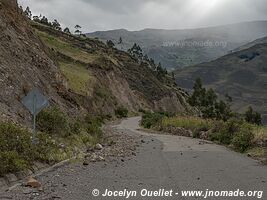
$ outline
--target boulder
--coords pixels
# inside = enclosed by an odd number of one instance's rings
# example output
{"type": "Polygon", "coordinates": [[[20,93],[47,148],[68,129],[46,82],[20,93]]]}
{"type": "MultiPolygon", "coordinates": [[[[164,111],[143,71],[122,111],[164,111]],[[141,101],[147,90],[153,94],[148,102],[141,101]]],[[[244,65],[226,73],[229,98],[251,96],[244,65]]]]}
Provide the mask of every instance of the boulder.
{"type": "Polygon", "coordinates": [[[39,182],[35,179],[31,177],[28,179],[28,180],[26,185],[33,188],[41,188],[41,183],[39,182]]]}

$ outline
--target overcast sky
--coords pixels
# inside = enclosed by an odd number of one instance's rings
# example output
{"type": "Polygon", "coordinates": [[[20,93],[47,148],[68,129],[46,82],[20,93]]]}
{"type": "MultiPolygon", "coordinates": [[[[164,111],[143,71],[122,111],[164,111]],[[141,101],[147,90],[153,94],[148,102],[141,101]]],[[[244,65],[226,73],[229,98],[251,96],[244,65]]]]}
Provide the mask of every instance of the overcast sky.
{"type": "Polygon", "coordinates": [[[43,14],[51,20],[56,19],[64,26],[73,27],[77,24],[83,26],[83,32],[90,32],[103,30],[118,29],[122,28],[130,30],[139,30],[147,28],[174,29],[193,28],[228,24],[245,21],[262,20],[267,20],[267,4],[266,0],[18,0],[19,4],[24,7],[29,6],[35,15],[43,14]]]}

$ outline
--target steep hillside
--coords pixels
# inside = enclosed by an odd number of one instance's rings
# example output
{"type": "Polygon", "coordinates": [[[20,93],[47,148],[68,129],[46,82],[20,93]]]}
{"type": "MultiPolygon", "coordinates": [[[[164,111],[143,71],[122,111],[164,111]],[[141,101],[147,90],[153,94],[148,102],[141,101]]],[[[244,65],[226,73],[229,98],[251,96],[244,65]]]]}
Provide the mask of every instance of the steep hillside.
{"type": "Polygon", "coordinates": [[[150,57],[152,57],[155,61],[160,62],[166,67],[170,69],[177,67],[191,66],[192,65],[213,60],[227,54],[230,51],[256,39],[263,37],[267,35],[267,21],[256,21],[254,22],[247,22],[236,24],[214,27],[196,29],[180,30],[165,30],[147,29],[140,31],[128,31],[124,29],[90,33],[87,35],[90,37],[97,37],[104,41],[107,40],[111,40],[118,43],[120,37],[123,39],[123,44],[117,44],[117,47],[127,51],[134,43],[138,43],[150,57]],[[197,42],[197,45],[193,44],[197,42]]]}
{"type": "Polygon", "coordinates": [[[191,67],[182,70],[178,70],[175,72],[177,83],[183,87],[188,89],[192,88],[194,81],[197,77],[201,78],[206,86],[214,88],[221,95],[229,94],[233,99],[233,108],[243,112],[250,104],[252,106],[262,113],[266,113],[267,109],[267,68],[266,64],[267,60],[267,42],[262,44],[258,44],[247,49],[230,54],[211,62],[204,63],[191,67]]]}
{"type": "Polygon", "coordinates": [[[234,52],[244,50],[254,46],[254,45],[267,43],[267,37],[262,37],[264,38],[260,38],[249,43],[242,46],[238,48],[233,50],[232,52],[234,52]]]}
{"type": "Polygon", "coordinates": [[[9,1],[5,0],[1,0],[0,9],[0,41],[0,85],[1,89],[0,98],[0,108],[1,120],[25,121],[30,122],[30,116],[20,101],[23,96],[33,87],[37,87],[50,99],[50,103],[59,105],[67,112],[73,115],[86,111],[97,114],[114,114],[114,110],[122,106],[132,111],[137,111],[141,108],[146,109],[177,111],[184,111],[190,109],[185,100],[187,95],[174,86],[174,82],[167,77],[163,80],[159,80],[150,68],[139,63],[128,54],[115,49],[111,49],[101,42],[94,40],[76,37],[64,34],[51,28],[35,23],[30,27],[29,22],[21,13],[15,0],[9,1]]]}
{"type": "Polygon", "coordinates": [[[23,106],[20,102],[21,99],[31,88],[36,87],[41,89],[43,93],[51,99],[51,102],[58,104],[71,112],[76,110],[76,106],[63,98],[62,99],[62,94],[67,94],[64,85],[64,79],[53,60],[50,59],[45,50],[45,48],[41,42],[28,25],[26,18],[22,16],[21,12],[18,8],[15,0],[1,0],[0,3],[0,86],[1,90],[0,97],[0,120],[7,120],[30,122],[30,116],[23,106]]]}

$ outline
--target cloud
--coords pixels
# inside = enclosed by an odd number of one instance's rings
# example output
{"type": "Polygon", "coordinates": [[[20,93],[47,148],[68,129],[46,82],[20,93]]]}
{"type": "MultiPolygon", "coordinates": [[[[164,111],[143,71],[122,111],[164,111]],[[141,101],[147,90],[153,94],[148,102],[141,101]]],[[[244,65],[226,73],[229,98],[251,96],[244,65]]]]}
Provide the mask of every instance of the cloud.
{"type": "Polygon", "coordinates": [[[40,13],[52,20],[57,18],[64,26],[73,27],[77,24],[80,24],[85,32],[89,32],[99,30],[104,30],[124,28],[131,30],[138,30],[146,28],[155,28],[178,29],[200,27],[234,23],[243,21],[262,20],[267,20],[267,7],[266,0],[193,0],[111,0],[45,0],[18,0],[21,5],[30,7],[34,14],[39,15],[40,13]]]}

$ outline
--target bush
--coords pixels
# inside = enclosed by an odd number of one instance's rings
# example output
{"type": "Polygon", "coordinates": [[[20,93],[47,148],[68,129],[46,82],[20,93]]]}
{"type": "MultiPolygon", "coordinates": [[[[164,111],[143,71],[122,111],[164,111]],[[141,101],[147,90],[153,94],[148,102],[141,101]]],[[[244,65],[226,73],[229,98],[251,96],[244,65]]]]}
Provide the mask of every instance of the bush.
{"type": "Polygon", "coordinates": [[[29,132],[25,129],[20,128],[13,124],[9,123],[1,123],[0,126],[0,164],[1,162],[0,169],[0,175],[3,175],[5,173],[16,171],[24,169],[31,164],[32,160],[36,157],[36,154],[34,150],[34,146],[32,145],[31,138],[31,133],[29,132]]]}
{"type": "Polygon", "coordinates": [[[32,133],[11,123],[0,123],[0,177],[7,173],[17,172],[31,167],[34,161],[39,161],[51,164],[71,157],[77,152],[77,148],[82,150],[85,147],[93,145],[99,142],[99,141],[102,136],[101,126],[103,123],[104,118],[100,116],[92,116],[88,115],[82,120],[77,119],[72,122],[66,115],[57,108],[53,108],[47,109],[40,113],[38,120],[38,126],[43,132],[37,132],[38,145],[33,145],[31,139],[32,133]]]}
{"type": "Polygon", "coordinates": [[[83,125],[81,120],[77,119],[75,119],[73,123],[72,121],[69,125],[70,126],[70,130],[71,134],[77,134],[81,133],[83,129],[83,125]]]}
{"type": "Polygon", "coordinates": [[[119,108],[115,110],[115,113],[116,117],[120,118],[124,118],[128,116],[128,110],[127,109],[123,107],[119,107],[119,108]]]}
{"type": "Polygon", "coordinates": [[[141,124],[144,128],[150,128],[156,125],[157,124],[163,119],[164,115],[159,113],[154,113],[149,112],[145,113],[142,117],[141,124]]]}
{"type": "Polygon", "coordinates": [[[244,126],[236,133],[232,140],[232,143],[236,149],[242,152],[246,151],[251,145],[254,138],[254,134],[252,133],[252,129],[250,127],[246,126],[244,126]]]}
{"type": "Polygon", "coordinates": [[[87,133],[88,133],[93,136],[97,138],[100,138],[101,137],[103,133],[101,129],[101,127],[104,121],[104,118],[100,116],[96,116],[88,115],[85,117],[84,124],[85,128],[87,133]]]}
{"type": "Polygon", "coordinates": [[[0,171],[0,176],[1,176],[8,173],[13,172],[21,171],[29,167],[29,163],[21,157],[18,153],[19,152],[13,151],[7,151],[3,152],[0,152],[0,164],[1,162],[0,171]]]}
{"type": "Polygon", "coordinates": [[[46,109],[39,113],[37,117],[37,126],[39,130],[39,131],[47,133],[53,135],[58,135],[65,136],[69,135],[70,131],[70,129],[67,115],[63,112],[57,107],[52,107],[47,109],[46,109]]]}
{"type": "Polygon", "coordinates": [[[262,125],[262,119],[261,114],[253,110],[252,107],[249,107],[245,114],[245,120],[249,123],[258,125],[262,125]]]}
{"type": "Polygon", "coordinates": [[[234,120],[229,120],[228,122],[222,123],[216,123],[215,127],[213,131],[213,133],[210,137],[210,139],[214,141],[214,140],[227,145],[231,144],[233,138],[235,133],[239,131],[243,123],[244,122],[233,119],[234,120]]]}

